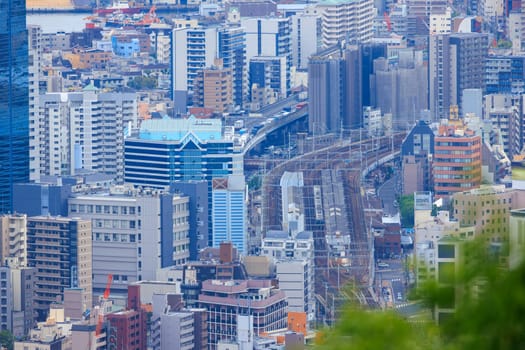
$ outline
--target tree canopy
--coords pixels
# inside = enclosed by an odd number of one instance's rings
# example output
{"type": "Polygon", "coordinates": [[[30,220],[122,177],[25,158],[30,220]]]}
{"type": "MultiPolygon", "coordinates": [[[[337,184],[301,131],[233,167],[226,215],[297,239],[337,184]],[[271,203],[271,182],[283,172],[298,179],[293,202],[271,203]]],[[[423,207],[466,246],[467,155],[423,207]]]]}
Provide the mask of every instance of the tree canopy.
{"type": "Polygon", "coordinates": [[[416,320],[406,319],[392,311],[367,310],[355,305],[350,305],[346,307],[338,324],[332,329],[324,331],[317,341],[317,348],[322,349],[370,350],[385,349],[396,349],[477,350],[525,349],[525,272],[525,263],[512,270],[503,267],[501,254],[487,248],[486,240],[477,240],[465,243],[462,249],[462,262],[454,273],[452,288],[442,288],[434,280],[417,290],[417,296],[423,300],[430,310],[438,304],[450,303],[455,306],[455,312],[438,325],[430,318],[416,320]]]}

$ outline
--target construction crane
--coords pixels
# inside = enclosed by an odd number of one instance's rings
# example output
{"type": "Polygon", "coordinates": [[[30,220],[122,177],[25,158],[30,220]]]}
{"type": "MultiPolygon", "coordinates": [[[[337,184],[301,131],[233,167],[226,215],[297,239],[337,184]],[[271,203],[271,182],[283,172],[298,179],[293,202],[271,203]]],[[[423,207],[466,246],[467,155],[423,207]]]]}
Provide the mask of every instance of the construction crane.
{"type": "Polygon", "coordinates": [[[154,4],[150,9],[148,13],[145,14],[142,20],[136,23],[136,25],[142,25],[144,26],[149,25],[155,23],[160,23],[160,19],[157,16],[155,10],[156,12],[156,7],[154,4]]]}
{"type": "Polygon", "coordinates": [[[108,274],[107,282],[105,290],[102,298],[100,302],[100,307],[98,315],[98,319],[96,327],[96,337],[100,334],[102,327],[105,312],[108,307],[108,303],[109,303],[108,299],[110,294],[110,289],[113,279],[113,278],[112,274],[108,274]]]}
{"type": "Polygon", "coordinates": [[[386,12],[384,12],[384,18],[387,28],[388,32],[392,32],[392,25],[391,20],[388,13],[386,12]]]}

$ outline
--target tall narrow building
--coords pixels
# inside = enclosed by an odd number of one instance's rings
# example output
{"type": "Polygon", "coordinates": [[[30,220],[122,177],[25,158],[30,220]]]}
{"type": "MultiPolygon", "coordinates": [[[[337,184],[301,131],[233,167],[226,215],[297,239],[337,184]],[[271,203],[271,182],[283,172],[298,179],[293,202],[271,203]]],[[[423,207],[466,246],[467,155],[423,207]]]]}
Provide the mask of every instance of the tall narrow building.
{"type": "Polygon", "coordinates": [[[340,128],[341,121],[345,112],[344,94],[345,96],[345,83],[344,60],[340,51],[336,46],[331,48],[317,53],[310,57],[308,65],[308,95],[310,100],[309,107],[309,132],[315,135],[333,132],[340,128]]]}
{"type": "Polygon", "coordinates": [[[48,314],[50,304],[63,298],[64,288],[82,288],[85,293],[82,302],[82,310],[90,309],[92,305],[92,236],[91,221],[58,217],[36,216],[27,219],[27,255],[28,266],[36,268],[36,286],[34,298],[35,302],[34,307],[40,321],[44,321],[48,314]]]}
{"type": "Polygon", "coordinates": [[[218,247],[222,242],[229,241],[233,243],[239,253],[243,254],[247,253],[246,223],[245,182],[243,175],[230,175],[227,177],[214,179],[212,182],[212,208],[213,246],[218,247]]]}
{"type": "Polygon", "coordinates": [[[363,45],[347,45],[344,50],[335,45],[310,57],[308,68],[308,91],[310,100],[309,127],[311,133],[318,134],[347,132],[352,129],[357,129],[362,126],[363,104],[363,79],[369,79],[369,75],[364,73],[362,61],[363,45]]]}
{"type": "Polygon", "coordinates": [[[479,33],[455,33],[457,34],[430,35],[429,50],[429,78],[430,106],[432,117],[436,120],[442,118],[448,118],[449,106],[458,104],[460,115],[462,114],[461,96],[463,90],[475,88],[484,89],[485,58],[488,53],[488,35],[479,33]]]}
{"type": "Polygon", "coordinates": [[[0,213],[10,212],[12,208],[12,193],[13,183],[20,182],[27,182],[29,178],[29,100],[28,77],[28,36],[26,28],[26,9],[24,0],[0,0],[0,126],[0,175],[0,213]]]}
{"type": "Polygon", "coordinates": [[[242,107],[247,100],[248,92],[246,49],[246,34],[243,27],[229,26],[219,27],[217,41],[218,47],[217,56],[223,60],[223,68],[231,68],[232,74],[233,102],[234,106],[242,107]]]}

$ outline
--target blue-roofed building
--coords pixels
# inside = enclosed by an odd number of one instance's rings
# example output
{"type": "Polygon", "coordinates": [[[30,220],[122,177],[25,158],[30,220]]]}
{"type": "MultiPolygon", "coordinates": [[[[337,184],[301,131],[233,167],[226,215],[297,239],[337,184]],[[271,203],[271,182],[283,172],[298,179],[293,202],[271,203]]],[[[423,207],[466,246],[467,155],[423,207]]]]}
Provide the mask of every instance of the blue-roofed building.
{"type": "Polygon", "coordinates": [[[147,120],[142,123],[140,129],[125,140],[125,164],[124,169],[126,182],[136,185],[158,188],[163,188],[178,180],[206,180],[210,181],[214,178],[223,177],[232,174],[242,174],[243,168],[241,152],[234,152],[233,140],[224,138],[222,134],[222,121],[218,119],[199,119],[192,117],[186,119],[176,119],[166,118],[159,120],[147,120]]]}
{"type": "MultiPolygon", "coordinates": [[[[218,119],[198,119],[194,117],[186,119],[178,119],[166,118],[158,120],[147,120],[141,123],[141,127],[125,140],[124,155],[124,176],[125,182],[144,187],[165,188],[176,181],[189,181],[204,180],[208,181],[208,192],[209,202],[211,206],[212,180],[218,178],[223,178],[229,175],[243,175],[243,162],[242,153],[234,150],[233,140],[224,137],[222,131],[222,121],[218,119]]],[[[208,244],[212,245],[212,227],[208,233],[208,244]]],[[[211,224],[211,207],[209,207],[209,221],[211,224]]]]}

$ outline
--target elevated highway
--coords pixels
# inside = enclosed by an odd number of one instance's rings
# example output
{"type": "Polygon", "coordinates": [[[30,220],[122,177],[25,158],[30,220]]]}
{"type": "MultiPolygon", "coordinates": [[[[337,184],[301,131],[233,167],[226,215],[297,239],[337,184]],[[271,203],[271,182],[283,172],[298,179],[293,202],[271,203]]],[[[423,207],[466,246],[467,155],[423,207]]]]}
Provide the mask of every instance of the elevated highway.
{"type": "Polygon", "coordinates": [[[256,135],[251,138],[245,146],[243,152],[243,157],[246,157],[252,150],[256,149],[261,143],[267,139],[269,135],[289,126],[293,123],[298,122],[303,119],[307,118],[308,114],[308,107],[306,106],[302,108],[291,113],[287,115],[274,120],[273,122],[269,123],[259,130],[256,135]]]}

